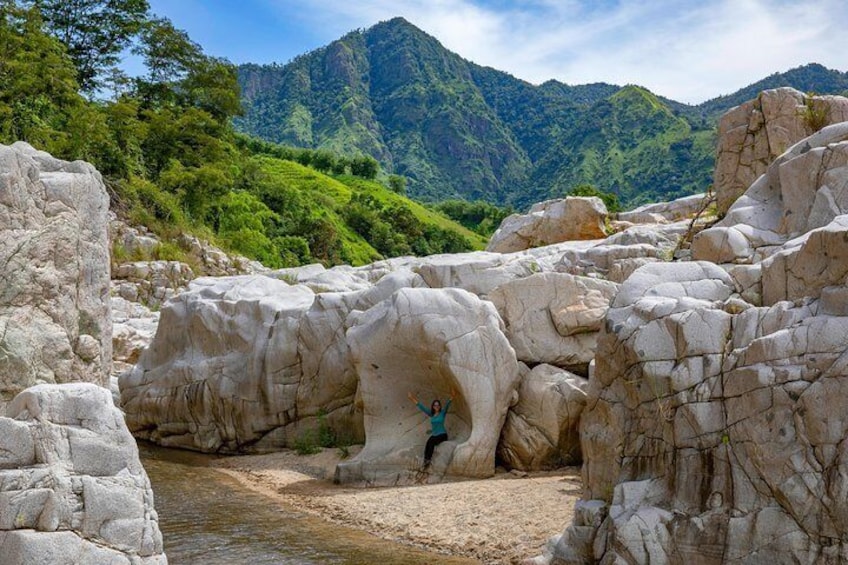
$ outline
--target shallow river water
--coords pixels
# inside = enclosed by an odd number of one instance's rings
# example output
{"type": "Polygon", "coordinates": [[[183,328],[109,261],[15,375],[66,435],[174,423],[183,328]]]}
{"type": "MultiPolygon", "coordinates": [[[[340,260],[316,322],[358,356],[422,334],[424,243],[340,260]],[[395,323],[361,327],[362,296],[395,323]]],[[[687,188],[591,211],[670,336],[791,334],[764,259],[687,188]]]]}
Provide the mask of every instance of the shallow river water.
{"type": "Polygon", "coordinates": [[[272,564],[341,564],[358,565],[375,564],[386,565],[463,564],[478,563],[472,560],[452,558],[381,539],[361,531],[341,527],[283,506],[242,486],[232,477],[208,467],[210,456],[140,444],[139,448],[143,463],[152,484],[166,551],[171,565],[198,564],[210,565],[225,564],[251,565],[272,564]]]}

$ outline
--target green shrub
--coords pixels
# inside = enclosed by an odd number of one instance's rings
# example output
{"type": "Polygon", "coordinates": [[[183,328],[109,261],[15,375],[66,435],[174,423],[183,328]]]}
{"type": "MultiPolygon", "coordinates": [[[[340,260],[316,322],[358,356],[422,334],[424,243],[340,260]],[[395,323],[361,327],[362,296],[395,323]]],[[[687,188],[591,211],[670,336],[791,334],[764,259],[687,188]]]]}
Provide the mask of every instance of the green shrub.
{"type": "Polygon", "coordinates": [[[609,213],[616,213],[622,210],[619,202],[618,197],[615,193],[601,190],[592,185],[586,184],[581,184],[571,189],[566,196],[598,197],[603,201],[609,213]]]}
{"type": "Polygon", "coordinates": [[[321,409],[318,414],[318,430],[317,428],[318,442],[319,446],[327,448],[334,447],[337,445],[337,438],[336,434],[327,421],[325,410],[321,409]]]}
{"type": "Polygon", "coordinates": [[[320,452],[321,448],[318,444],[315,435],[316,435],[314,430],[308,430],[299,436],[294,442],[293,448],[297,453],[299,455],[312,455],[320,452]]]}
{"type": "Polygon", "coordinates": [[[818,103],[813,99],[814,93],[809,93],[805,99],[804,103],[805,107],[802,114],[803,120],[812,133],[817,132],[829,124],[830,120],[830,106],[823,102],[818,103]]]}
{"type": "Polygon", "coordinates": [[[153,252],[154,258],[158,260],[171,261],[176,261],[185,262],[186,258],[186,253],[177,245],[168,241],[161,241],[156,247],[153,252]]]}

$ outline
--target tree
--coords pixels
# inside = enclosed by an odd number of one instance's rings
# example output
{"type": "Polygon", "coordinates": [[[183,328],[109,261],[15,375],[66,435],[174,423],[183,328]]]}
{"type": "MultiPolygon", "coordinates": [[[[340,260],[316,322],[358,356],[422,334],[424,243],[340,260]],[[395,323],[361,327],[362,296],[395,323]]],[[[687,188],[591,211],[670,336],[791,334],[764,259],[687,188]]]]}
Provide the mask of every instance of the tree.
{"type": "Polygon", "coordinates": [[[166,18],[151,18],[140,28],[140,43],[132,49],[134,53],[143,57],[147,72],[147,81],[161,83],[173,83],[183,79],[191,69],[197,66],[203,58],[202,48],[190,38],[186,32],[175,27],[171,21],[166,18]]]}
{"type": "MultiPolygon", "coordinates": [[[[332,152],[325,150],[317,150],[312,156],[311,163],[312,167],[321,172],[330,172],[336,164],[336,157],[332,152]]],[[[353,170],[353,163],[351,167],[353,170]]]]}
{"type": "Polygon", "coordinates": [[[398,175],[392,175],[388,177],[389,189],[398,194],[402,195],[406,195],[406,178],[402,176],[398,175]]]}
{"type": "Polygon", "coordinates": [[[573,188],[568,192],[567,196],[577,196],[590,197],[595,196],[600,198],[604,203],[609,213],[615,213],[620,211],[621,207],[619,203],[618,196],[614,193],[601,190],[590,184],[582,184],[573,188]]]}
{"type": "Polygon", "coordinates": [[[74,67],[57,40],[42,32],[42,19],[37,9],[23,9],[11,4],[0,4],[0,95],[0,141],[7,143],[23,140],[62,156],[71,156],[66,153],[67,128],[86,103],[78,93],[74,67]]]}
{"type": "Polygon", "coordinates": [[[77,80],[83,91],[92,92],[100,86],[99,77],[120,61],[119,55],[131,42],[141,29],[148,16],[149,6],[147,0],[31,0],[31,4],[39,8],[48,32],[64,43],[77,71],[77,80]]]}
{"type": "Polygon", "coordinates": [[[379,164],[372,156],[358,156],[351,159],[350,165],[351,174],[367,179],[374,179],[379,171],[379,164]]]}

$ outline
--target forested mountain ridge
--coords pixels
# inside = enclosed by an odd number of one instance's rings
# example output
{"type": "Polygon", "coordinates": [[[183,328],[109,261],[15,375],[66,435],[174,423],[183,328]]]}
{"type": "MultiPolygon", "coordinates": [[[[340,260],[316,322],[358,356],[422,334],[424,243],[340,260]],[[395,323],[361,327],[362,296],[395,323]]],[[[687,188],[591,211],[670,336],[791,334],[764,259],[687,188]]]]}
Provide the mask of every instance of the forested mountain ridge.
{"type": "Polygon", "coordinates": [[[365,153],[374,156],[386,169],[408,177],[410,195],[426,200],[477,199],[523,207],[541,199],[558,196],[586,183],[617,193],[624,203],[632,205],[706,190],[710,183],[714,156],[714,124],[717,116],[765,87],[788,86],[824,93],[841,93],[848,84],[844,74],[814,64],[770,77],[736,93],[693,106],[660,97],[640,87],[599,84],[571,86],[552,80],[536,86],[494,69],[476,65],[445,49],[439,42],[400,17],[354,32],[321,49],[302,55],[285,65],[243,65],[238,69],[245,113],[235,121],[239,129],[272,140],[305,147],[321,147],[347,154],[365,153]]]}

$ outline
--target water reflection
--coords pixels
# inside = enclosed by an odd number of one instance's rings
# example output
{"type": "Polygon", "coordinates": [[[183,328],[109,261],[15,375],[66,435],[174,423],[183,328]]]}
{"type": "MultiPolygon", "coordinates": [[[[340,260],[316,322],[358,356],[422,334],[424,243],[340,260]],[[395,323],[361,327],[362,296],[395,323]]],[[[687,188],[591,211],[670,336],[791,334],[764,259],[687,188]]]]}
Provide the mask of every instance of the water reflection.
{"type": "Polygon", "coordinates": [[[167,555],[172,565],[195,564],[213,565],[239,563],[244,565],[281,564],[309,565],[314,564],[381,565],[463,564],[478,563],[472,560],[446,557],[377,538],[361,531],[340,527],[285,507],[243,487],[233,478],[207,467],[210,456],[139,444],[142,460],[152,483],[167,555]]]}

